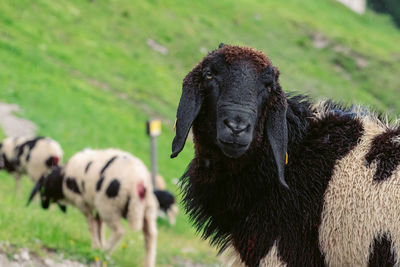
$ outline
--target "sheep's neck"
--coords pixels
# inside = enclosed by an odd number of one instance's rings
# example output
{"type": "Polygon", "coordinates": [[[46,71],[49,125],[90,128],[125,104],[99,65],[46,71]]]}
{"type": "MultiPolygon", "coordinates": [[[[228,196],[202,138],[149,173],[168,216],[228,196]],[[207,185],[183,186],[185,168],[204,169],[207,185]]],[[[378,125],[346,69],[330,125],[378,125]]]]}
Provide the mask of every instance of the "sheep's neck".
{"type": "MultiPolygon", "coordinates": [[[[251,152],[239,160],[234,160],[224,157],[217,147],[196,143],[196,148],[201,147],[182,180],[186,205],[190,215],[199,229],[203,229],[204,238],[212,236],[212,243],[223,246],[232,242],[244,261],[250,266],[257,266],[258,262],[266,255],[273,244],[277,242],[279,254],[287,262],[298,263],[295,255],[287,254],[296,251],[304,251],[305,245],[309,254],[304,254],[298,261],[305,260],[313,265],[318,266],[323,264],[323,258],[318,245],[318,229],[322,210],[323,196],[333,172],[335,162],[355,147],[363,131],[361,122],[351,118],[336,115],[328,116],[322,120],[307,120],[305,115],[297,115],[293,110],[299,106],[289,107],[288,118],[289,140],[289,162],[285,170],[285,177],[290,187],[290,191],[280,185],[277,177],[275,164],[269,144],[266,140],[254,147],[251,152]]],[[[201,138],[195,137],[196,142],[201,142],[201,138]]]]}

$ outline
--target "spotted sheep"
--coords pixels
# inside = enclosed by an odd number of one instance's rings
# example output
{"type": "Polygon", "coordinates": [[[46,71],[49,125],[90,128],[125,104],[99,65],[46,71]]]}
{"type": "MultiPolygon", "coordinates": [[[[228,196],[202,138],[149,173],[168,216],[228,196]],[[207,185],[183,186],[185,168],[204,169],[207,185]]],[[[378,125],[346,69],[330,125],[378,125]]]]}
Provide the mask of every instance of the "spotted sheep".
{"type": "Polygon", "coordinates": [[[170,225],[175,225],[177,216],[179,211],[178,207],[176,203],[176,200],[174,196],[170,191],[166,190],[158,190],[158,189],[154,191],[154,193],[158,201],[159,207],[159,211],[160,216],[166,215],[168,219],[170,225]]]}
{"type": "Polygon", "coordinates": [[[186,211],[204,238],[208,238],[223,251],[228,265],[243,266],[391,266],[400,264],[400,125],[387,123],[362,107],[345,107],[330,101],[322,101],[313,105],[308,97],[284,93],[279,82],[279,71],[265,54],[252,48],[226,45],[222,45],[208,55],[184,78],[181,98],[177,113],[176,135],[172,144],[172,157],[176,157],[183,148],[190,129],[192,127],[195,155],[180,181],[186,211]]]}
{"type": "Polygon", "coordinates": [[[159,217],[163,217],[166,215],[168,219],[170,225],[175,225],[176,221],[176,218],[178,214],[179,210],[178,206],[177,206],[175,197],[171,192],[167,190],[166,185],[166,183],[163,177],[159,174],[157,174],[156,177],[156,183],[154,193],[158,201],[159,207],[159,211],[158,213],[159,217]]]}
{"type": "Polygon", "coordinates": [[[49,171],[50,167],[58,165],[62,160],[63,156],[63,151],[58,142],[48,137],[9,137],[4,139],[0,146],[0,168],[12,174],[16,180],[16,190],[20,192],[20,182],[22,175],[26,174],[36,183],[42,175],[49,171]]]}
{"type": "Polygon", "coordinates": [[[72,156],[65,166],[53,168],[50,174],[41,178],[32,191],[28,203],[32,200],[36,193],[40,192],[42,208],[48,209],[51,203],[69,204],[75,206],[85,215],[91,235],[92,244],[93,248],[101,248],[108,252],[112,252],[125,232],[120,218],[125,218],[133,230],[142,230],[145,238],[146,253],[145,266],[150,267],[155,265],[157,231],[156,220],[158,206],[153,190],[150,174],[143,162],[129,153],[115,149],[98,150],[86,149],[72,156]],[[110,229],[110,238],[105,242],[103,230],[103,221],[110,229]]]}

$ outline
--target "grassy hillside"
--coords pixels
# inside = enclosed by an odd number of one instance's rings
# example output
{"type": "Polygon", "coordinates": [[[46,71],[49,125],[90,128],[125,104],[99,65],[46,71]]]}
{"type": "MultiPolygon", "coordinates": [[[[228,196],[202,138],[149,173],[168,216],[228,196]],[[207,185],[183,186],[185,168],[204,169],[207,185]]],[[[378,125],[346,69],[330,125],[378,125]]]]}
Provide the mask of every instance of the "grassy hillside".
{"type": "MultiPolygon", "coordinates": [[[[178,159],[169,160],[170,144],[173,137],[172,126],[180,93],[182,79],[195,63],[221,42],[252,46],[266,52],[281,72],[281,80],[285,90],[307,93],[315,97],[329,97],[346,102],[368,104],[379,110],[399,115],[400,71],[400,33],[392,24],[390,18],[370,12],[363,16],[356,15],[334,0],[286,1],[264,1],[258,0],[234,1],[156,1],[102,0],[92,1],[9,0],[0,2],[0,101],[19,104],[23,111],[20,115],[35,122],[41,135],[50,136],[59,141],[63,147],[67,158],[84,147],[120,147],[133,153],[149,163],[149,145],[145,130],[145,121],[150,117],[161,117],[164,122],[163,134],[159,137],[159,171],[167,180],[170,190],[176,190],[171,180],[181,175],[194,153],[190,141],[178,159]],[[168,49],[168,54],[164,55],[150,48],[146,42],[149,37],[168,49]]],[[[97,257],[109,261],[100,252],[91,250],[88,230],[83,215],[71,208],[66,216],[55,209],[45,213],[36,205],[25,209],[26,197],[32,185],[28,179],[24,180],[23,195],[15,197],[12,193],[14,184],[7,174],[1,173],[0,178],[0,240],[4,240],[39,251],[41,247],[56,249],[67,256],[92,261],[97,257]]],[[[172,228],[160,220],[157,263],[161,266],[181,266],[188,262],[212,264],[217,261],[214,250],[196,237],[186,217],[181,213],[176,226],[172,228]]],[[[143,260],[143,237],[129,232],[110,260],[117,266],[139,265],[143,260]]]]}

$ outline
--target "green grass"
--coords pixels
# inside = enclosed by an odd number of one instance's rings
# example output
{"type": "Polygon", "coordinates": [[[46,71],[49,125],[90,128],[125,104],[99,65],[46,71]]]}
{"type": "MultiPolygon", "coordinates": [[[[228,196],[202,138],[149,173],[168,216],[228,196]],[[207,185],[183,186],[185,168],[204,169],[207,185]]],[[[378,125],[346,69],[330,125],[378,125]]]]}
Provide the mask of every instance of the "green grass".
{"type": "MultiPolygon", "coordinates": [[[[19,115],[35,122],[41,135],[50,136],[59,141],[65,150],[66,158],[86,147],[102,148],[118,147],[131,152],[149,163],[149,140],[145,133],[145,121],[151,117],[161,117],[164,123],[163,134],[158,138],[159,171],[166,179],[170,189],[178,193],[171,180],[180,176],[193,156],[193,144],[189,142],[178,159],[169,160],[170,144],[173,137],[172,126],[181,89],[181,81],[188,71],[203,57],[205,52],[216,48],[220,42],[252,46],[266,52],[281,72],[281,81],[285,90],[306,93],[314,97],[328,97],[348,103],[363,103],[394,115],[400,112],[400,80],[397,73],[400,68],[400,33],[386,16],[377,15],[369,11],[363,16],[356,15],[334,0],[240,1],[182,1],[130,1],[126,0],[92,1],[9,0],[0,2],[0,101],[19,104],[23,111],[19,115]],[[162,55],[148,47],[146,41],[149,37],[168,48],[169,54],[162,55]],[[318,33],[330,42],[325,48],[317,49],[313,46],[313,38],[318,33]],[[361,67],[356,63],[360,58],[368,62],[367,66],[361,67]]],[[[66,216],[56,209],[45,212],[35,203],[28,209],[24,205],[32,183],[26,179],[23,184],[23,195],[13,196],[13,180],[3,172],[0,176],[0,240],[8,240],[18,246],[40,251],[42,247],[56,249],[67,256],[90,262],[96,257],[105,258],[100,252],[91,250],[88,230],[83,216],[71,207],[66,216]]],[[[178,266],[185,260],[207,264],[217,263],[216,251],[196,237],[187,217],[181,212],[176,227],[170,227],[160,220],[157,263],[162,266],[178,266]]],[[[129,232],[119,246],[110,259],[117,266],[139,265],[143,260],[143,239],[141,234],[129,232]]]]}

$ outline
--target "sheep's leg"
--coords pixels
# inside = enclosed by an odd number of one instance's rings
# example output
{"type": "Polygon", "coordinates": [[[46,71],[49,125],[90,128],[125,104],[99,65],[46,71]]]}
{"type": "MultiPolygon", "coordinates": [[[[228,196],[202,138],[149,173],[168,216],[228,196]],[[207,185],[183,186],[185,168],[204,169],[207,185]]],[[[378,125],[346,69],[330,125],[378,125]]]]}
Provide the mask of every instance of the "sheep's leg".
{"type": "Polygon", "coordinates": [[[91,234],[92,248],[99,248],[101,247],[101,243],[99,240],[96,218],[89,212],[86,215],[87,222],[89,227],[89,230],[91,234]]]}
{"type": "Polygon", "coordinates": [[[116,216],[115,216],[109,221],[105,221],[105,222],[110,229],[110,236],[105,245],[104,248],[108,253],[111,253],[115,248],[117,244],[123,235],[125,231],[123,226],[121,222],[121,218],[116,216]]]}
{"type": "Polygon", "coordinates": [[[17,195],[18,193],[18,196],[21,192],[21,178],[22,178],[21,174],[17,173],[14,173],[13,175],[15,178],[15,191],[17,195]]]}
{"type": "Polygon", "coordinates": [[[102,221],[99,227],[99,232],[101,237],[100,241],[101,241],[102,248],[106,247],[105,246],[106,241],[105,243],[106,236],[105,233],[105,226],[103,222],[102,221]]]}
{"type": "Polygon", "coordinates": [[[155,266],[156,250],[157,237],[158,231],[157,233],[156,216],[156,212],[148,209],[146,212],[145,219],[144,217],[143,231],[145,240],[146,252],[145,267],[151,267],[155,266]]]}
{"type": "Polygon", "coordinates": [[[98,214],[96,216],[96,226],[97,234],[100,246],[101,246],[103,249],[105,245],[104,242],[104,226],[103,222],[98,214]]]}
{"type": "Polygon", "coordinates": [[[174,204],[168,209],[167,214],[168,220],[170,224],[171,225],[175,225],[176,221],[176,219],[178,212],[178,208],[176,204],[174,204]]]}

